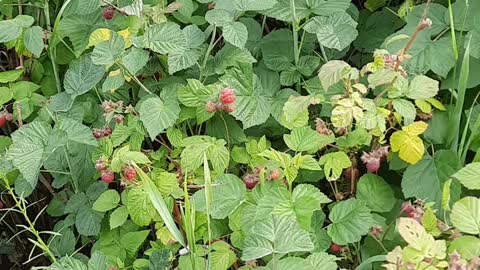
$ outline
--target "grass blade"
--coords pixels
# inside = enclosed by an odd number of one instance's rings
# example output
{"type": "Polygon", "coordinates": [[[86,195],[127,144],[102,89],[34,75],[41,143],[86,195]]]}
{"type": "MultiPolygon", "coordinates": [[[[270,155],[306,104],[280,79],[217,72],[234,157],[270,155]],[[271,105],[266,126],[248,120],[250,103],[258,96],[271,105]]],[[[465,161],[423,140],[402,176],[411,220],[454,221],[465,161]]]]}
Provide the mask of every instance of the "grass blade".
{"type": "Polygon", "coordinates": [[[144,184],[150,200],[157,211],[160,215],[166,226],[172,235],[175,239],[177,241],[184,247],[186,247],[185,241],[183,236],[177,227],[172,217],[171,213],[168,209],[164,200],[160,192],[153,182],[146,173],[142,170],[134,163],[132,163],[138,175],[144,184]]]}
{"type": "Polygon", "coordinates": [[[210,269],[210,253],[211,251],[210,244],[212,240],[211,230],[210,209],[211,204],[212,200],[211,190],[212,186],[211,179],[211,173],[209,167],[209,166],[206,155],[204,152],[204,164],[205,196],[205,200],[207,221],[208,239],[208,252],[207,269],[210,269]]]}
{"type": "MultiPolygon", "coordinates": [[[[459,158],[461,157],[461,149],[458,149],[459,140],[460,134],[460,125],[462,117],[466,91],[468,82],[470,66],[470,41],[468,41],[463,60],[461,68],[459,80],[457,90],[457,98],[453,114],[450,117],[450,127],[451,127],[448,138],[448,142],[452,151],[456,152],[459,158]]],[[[468,126],[464,127],[468,129],[468,126]]]]}

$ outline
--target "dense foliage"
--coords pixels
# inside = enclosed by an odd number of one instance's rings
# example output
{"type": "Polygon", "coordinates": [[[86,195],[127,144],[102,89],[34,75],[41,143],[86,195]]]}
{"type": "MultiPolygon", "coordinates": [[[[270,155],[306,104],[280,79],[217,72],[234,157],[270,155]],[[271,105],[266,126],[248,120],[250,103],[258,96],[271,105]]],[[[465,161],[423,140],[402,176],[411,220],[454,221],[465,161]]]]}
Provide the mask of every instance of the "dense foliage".
{"type": "Polygon", "coordinates": [[[480,79],[480,0],[365,0],[17,0],[0,0],[0,106],[0,154],[1,200],[0,263],[9,269],[94,270],[133,269],[137,270],[190,269],[326,270],[341,269],[480,269],[480,151],[480,79]]]}

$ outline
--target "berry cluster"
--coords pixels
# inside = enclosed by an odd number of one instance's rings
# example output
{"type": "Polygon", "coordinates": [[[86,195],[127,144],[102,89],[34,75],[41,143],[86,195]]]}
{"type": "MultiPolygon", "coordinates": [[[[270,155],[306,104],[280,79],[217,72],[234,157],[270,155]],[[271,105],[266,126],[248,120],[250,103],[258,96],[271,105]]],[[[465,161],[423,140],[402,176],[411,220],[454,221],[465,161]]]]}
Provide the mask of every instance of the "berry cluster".
{"type": "Polygon", "coordinates": [[[135,170],[132,166],[128,166],[123,169],[123,174],[126,180],[130,182],[134,181],[136,178],[137,174],[135,170]]]}
{"type": "Polygon", "coordinates": [[[389,147],[387,146],[383,146],[385,147],[380,147],[377,149],[368,153],[364,152],[362,156],[361,155],[361,159],[366,166],[369,173],[377,173],[380,168],[382,161],[384,161],[389,151],[389,147]]]}
{"type": "Polygon", "coordinates": [[[109,137],[112,133],[113,132],[111,128],[109,127],[105,127],[102,129],[94,129],[92,132],[93,136],[98,140],[103,138],[105,137],[109,137]]]}
{"type": "Polygon", "coordinates": [[[413,204],[409,201],[403,203],[401,209],[401,215],[404,216],[415,219],[416,220],[420,223],[422,222],[422,218],[425,212],[424,207],[423,201],[419,200],[418,200],[413,204]]]}
{"type": "Polygon", "coordinates": [[[95,166],[96,170],[101,172],[101,180],[106,183],[109,184],[113,182],[115,177],[113,172],[109,170],[108,171],[107,165],[103,159],[99,159],[98,161],[97,159],[95,166]]]}
{"type": "Polygon", "coordinates": [[[7,121],[11,121],[13,120],[13,116],[12,114],[8,112],[5,112],[0,114],[0,128],[3,127],[4,127],[7,122],[7,121]]]}
{"type": "MultiPolygon", "coordinates": [[[[113,119],[118,125],[124,121],[124,116],[122,115],[124,107],[123,105],[123,101],[113,102],[109,100],[110,101],[103,101],[101,106],[104,112],[103,116],[107,121],[108,122],[113,119]]],[[[128,113],[129,113],[131,108],[127,107],[126,109],[125,107],[125,113],[128,113]],[[128,108],[128,112],[127,111],[128,108]]]]}
{"type": "Polygon", "coordinates": [[[207,101],[206,105],[205,106],[205,111],[209,113],[213,113],[217,111],[223,111],[228,113],[232,113],[235,109],[236,96],[233,90],[228,88],[225,88],[225,89],[221,91],[219,98],[220,103],[215,103],[211,101],[207,101]]]}

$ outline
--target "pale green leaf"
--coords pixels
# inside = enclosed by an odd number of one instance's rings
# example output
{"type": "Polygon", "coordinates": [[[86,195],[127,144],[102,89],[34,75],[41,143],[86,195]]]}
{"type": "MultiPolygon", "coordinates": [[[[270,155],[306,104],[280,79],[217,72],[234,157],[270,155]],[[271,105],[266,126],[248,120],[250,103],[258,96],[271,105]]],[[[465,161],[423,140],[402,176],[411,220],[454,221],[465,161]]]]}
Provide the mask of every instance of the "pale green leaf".
{"type": "Polygon", "coordinates": [[[43,30],[41,27],[37,26],[32,26],[34,27],[29,28],[25,31],[24,38],[24,42],[26,49],[30,51],[36,58],[40,57],[41,53],[42,52],[44,47],[43,38],[43,30]]]}
{"type": "Polygon", "coordinates": [[[327,232],[333,242],[340,245],[344,245],[360,241],[362,236],[366,235],[374,224],[374,220],[372,215],[364,202],[354,199],[349,199],[335,204],[330,213],[329,218],[332,223],[327,228],[327,232]]]}
{"type": "Polygon", "coordinates": [[[452,223],[456,228],[462,232],[470,234],[478,235],[480,232],[480,199],[475,197],[464,197],[455,203],[452,210],[450,217],[452,223]]]}
{"type": "Polygon", "coordinates": [[[95,201],[92,208],[96,211],[102,212],[106,212],[116,207],[120,201],[120,196],[116,190],[110,189],[101,194],[99,198],[95,201]]]}

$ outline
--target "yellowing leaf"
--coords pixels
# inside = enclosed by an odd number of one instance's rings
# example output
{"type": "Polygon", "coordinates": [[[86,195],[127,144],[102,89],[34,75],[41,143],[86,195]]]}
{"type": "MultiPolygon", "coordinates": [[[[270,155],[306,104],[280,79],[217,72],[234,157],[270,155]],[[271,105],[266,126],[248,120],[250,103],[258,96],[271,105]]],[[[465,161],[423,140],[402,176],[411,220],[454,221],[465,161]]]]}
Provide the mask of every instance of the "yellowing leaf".
{"type": "Polygon", "coordinates": [[[107,41],[111,39],[111,30],[110,30],[106,28],[101,28],[97,29],[90,35],[88,47],[96,46],[98,44],[102,42],[107,41]]]}
{"type": "Polygon", "coordinates": [[[439,110],[444,111],[446,111],[446,109],[444,105],[439,101],[434,98],[429,98],[425,100],[430,103],[433,106],[439,110]]]}
{"type": "Polygon", "coordinates": [[[429,235],[419,222],[414,219],[410,218],[400,218],[398,226],[398,231],[404,240],[408,243],[410,247],[414,248],[416,250],[421,251],[428,250],[428,247],[433,245],[434,240],[433,236],[429,235]]]}
{"type": "Polygon", "coordinates": [[[125,44],[125,48],[128,48],[132,46],[132,44],[130,36],[130,32],[129,28],[127,28],[125,29],[117,32],[117,34],[122,37],[123,37],[125,44]]]}
{"type": "Polygon", "coordinates": [[[421,134],[427,129],[428,125],[423,122],[415,122],[410,125],[403,128],[403,130],[393,133],[390,139],[391,148],[393,152],[398,152],[401,159],[410,164],[415,164],[422,159],[425,151],[424,146],[422,139],[417,136],[421,134]]]}
{"type": "Polygon", "coordinates": [[[424,123],[426,122],[418,121],[420,122],[415,122],[405,127],[403,127],[403,130],[408,133],[408,134],[413,136],[417,136],[424,133],[428,127],[428,124],[424,123]]]}
{"type": "Polygon", "coordinates": [[[424,100],[415,100],[415,104],[423,113],[427,113],[427,114],[431,112],[432,108],[431,109],[431,104],[424,100]]]}

